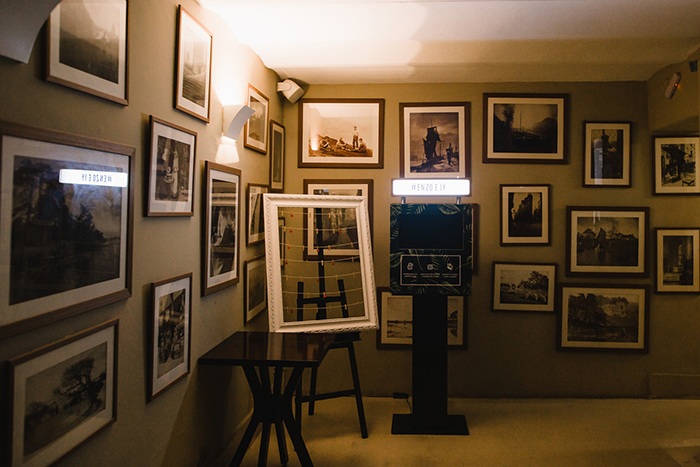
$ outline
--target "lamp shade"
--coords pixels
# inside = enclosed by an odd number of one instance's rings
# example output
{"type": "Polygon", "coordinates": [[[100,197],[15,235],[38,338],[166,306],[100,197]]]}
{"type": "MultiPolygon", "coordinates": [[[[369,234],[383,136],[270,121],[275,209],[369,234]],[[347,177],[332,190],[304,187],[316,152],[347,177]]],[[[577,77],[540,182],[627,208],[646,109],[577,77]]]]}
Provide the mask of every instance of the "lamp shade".
{"type": "Polygon", "coordinates": [[[241,104],[242,105],[229,105],[223,107],[223,129],[222,131],[223,135],[234,140],[237,140],[243,127],[248,119],[256,112],[249,106],[241,104]]]}

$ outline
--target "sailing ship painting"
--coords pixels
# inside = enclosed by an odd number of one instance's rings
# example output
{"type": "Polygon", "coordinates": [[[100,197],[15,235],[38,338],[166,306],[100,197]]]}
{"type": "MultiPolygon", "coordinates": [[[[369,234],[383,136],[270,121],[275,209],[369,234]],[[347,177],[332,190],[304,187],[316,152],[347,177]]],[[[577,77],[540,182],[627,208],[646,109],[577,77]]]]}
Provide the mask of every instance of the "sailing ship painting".
{"type": "Polygon", "coordinates": [[[410,114],[410,174],[427,173],[460,173],[460,150],[461,152],[459,129],[459,114],[455,112],[415,113],[410,114]]]}

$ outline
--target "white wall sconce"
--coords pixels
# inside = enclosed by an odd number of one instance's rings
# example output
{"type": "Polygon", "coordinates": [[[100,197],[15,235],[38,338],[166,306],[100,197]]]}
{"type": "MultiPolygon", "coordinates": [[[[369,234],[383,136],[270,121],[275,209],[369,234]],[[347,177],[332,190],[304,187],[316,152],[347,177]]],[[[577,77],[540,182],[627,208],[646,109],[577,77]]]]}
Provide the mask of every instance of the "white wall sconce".
{"type": "Polygon", "coordinates": [[[297,83],[290,79],[286,79],[283,81],[277,83],[277,91],[282,92],[285,97],[292,103],[296,102],[304,95],[304,91],[297,83]]]}
{"type": "Polygon", "coordinates": [[[238,105],[224,105],[222,113],[222,135],[233,140],[237,140],[246,122],[255,112],[252,108],[243,104],[238,105]]]}

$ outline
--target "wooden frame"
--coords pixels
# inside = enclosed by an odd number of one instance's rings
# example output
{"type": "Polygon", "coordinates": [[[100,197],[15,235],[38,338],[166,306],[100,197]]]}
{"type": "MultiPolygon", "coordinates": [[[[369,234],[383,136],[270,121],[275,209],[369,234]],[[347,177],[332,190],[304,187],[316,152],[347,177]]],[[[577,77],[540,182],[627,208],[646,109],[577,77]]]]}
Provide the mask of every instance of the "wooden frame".
{"type": "Polygon", "coordinates": [[[492,311],[554,312],[555,308],[556,274],[557,265],[553,263],[510,263],[493,261],[492,311]]]}
{"type": "Polygon", "coordinates": [[[117,417],[118,319],[113,319],[13,359],[9,361],[9,397],[10,409],[6,424],[9,441],[6,452],[8,465],[15,467],[45,467],[54,464],[65,457],[116,421],[117,417]]]}
{"type": "Polygon", "coordinates": [[[178,11],[177,34],[177,48],[175,70],[175,90],[174,107],[190,115],[206,122],[210,122],[211,80],[213,36],[202,24],[183,7],[179,4],[178,11]]]}
{"type": "Polygon", "coordinates": [[[269,116],[269,99],[252,85],[248,84],[247,105],[253,109],[254,113],[246,122],[244,128],[244,146],[254,150],[263,154],[267,154],[267,136],[269,116]]]}
{"type": "Polygon", "coordinates": [[[583,181],[583,187],[631,187],[631,122],[584,122],[583,181]]]}
{"type": "Polygon", "coordinates": [[[269,192],[269,186],[264,184],[248,183],[246,191],[247,197],[247,217],[246,230],[247,236],[246,244],[251,245],[263,242],[265,240],[264,227],[263,204],[263,194],[269,192]]]}
{"type": "Polygon", "coordinates": [[[285,170],[285,127],[274,120],[270,120],[270,147],[269,151],[270,157],[270,173],[269,180],[270,192],[284,192],[285,170]]]}
{"type": "Polygon", "coordinates": [[[700,186],[697,175],[698,151],[700,147],[700,137],[655,137],[654,142],[654,195],[700,195],[700,186]]]}
{"type": "MultiPolygon", "coordinates": [[[[370,230],[372,229],[373,217],[373,179],[304,179],[304,193],[309,195],[328,196],[363,196],[367,198],[367,205],[369,218],[370,230]]],[[[324,257],[340,257],[357,255],[359,251],[359,245],[354,247],[345,243],[339,236],[337,239],[332,224],[324,224],[331,221],[325,217],[322,221],[322,231],[327,232],[321,245],[318,244],[315,213],[311,211],[311,216],[304,216],[304,227],[305,231],[304,242],[305,247],[304,258],[311,259],[318,257],[317,248],[324,248],[324,257]],[[309,228],[310,224],[314,228],[309,228]]],[[[340,229],[356,229],[356,220],[349,219],[346,225],[340,224],[340,229]]]]}
{"type": "Polygon", "coordinates": [[[151,288],[149,352],[149,375],[147,401],[150,402],[188,374],[190,370],[191,350],[192,294],[192,273],[189,273],[152,283],[151,288]]]}
{"type": "Polygon", "coordinates": [[[557,350],[613,351],[647,353],[649,348],[649,305],[650,289],[649,285],[573,284],[560,284],[558,296],[560,302],[558,318],[557,350]]]}
{"type": "Polygon", "coordinates": [[[647,262],[649,224],[649,207],[595,207],[567,206],[567,276],[593,276],[611,274],[620,277],[644,277],[648,275],[647,262]]]}
{"type": "Polygon", "coordinates": [[[501,204],[500,223],[500,246],[518,245],[545,246],[550,244],[550,185],[502,185],[500,195],[501,204]]]}
{"type": "MultiPolygon", "coordinates": [[[[380,325],[377,331],[376,346],[378,350],[408,349],[412,348],[412,309],[413,295],[392,295],[388,287],[378,287],[377,292],[379,319],[380,325]]],[[[467,301],[465,296],[447,296],[447,341],[448,349],[467,349],[467,301]]]]}
{"type": "Polygon", "coordinates": [[[485,93],[483,97],[484,110],[483,163],[567,163],[568,129],[568,94],[491,94],[485,93]]]}
{"type": "Polygon", "coordinates": [[[241,198],[241,171],[230,167],[206,160],[205,167],[204,221],[202,234],[203,238],[202,249],[202,296],[210,294],[239,282],[239,226],[241,198]]]}
{"type": "Polygon", "coordinates": [[[197,133],[175,124],[165,121],[150,115],[150,155],[148,167],[148,179],[146,209],[146,216],[178,217],[179,216],[190,217],[194,215],[194,186],[196,155],[197,133]]]}
{"type": "Polygon", "coordinates": [[[21,125],[0,122],[0,141],[2,153],[1,183],[3,194],[0,205],[0,249],[6,253],[0,264],[0,302],[5,304],[0,315],[0,338],[11,336],[130,297],[133,239],[134,148],[116,143],[21,125]]]}
{"type": "Polygon", "coordinates": [[[400,178],[423,178],[427,176],[431,178],[469,178],[471,174],[471,151],[470,124],[471,102],[447,102],[443,103],[399,103],[400,155],[400,178]]]}
{"type": "Polygon", "coordinates": [[[700,228],[656,228],[656,258],[655,289],[657,293],[700,293],[700,228]]]}
{"type": "Polygon", "coordinates": [[[299,104],[299,132],[298,167],[317,168],[383,168],[384,128],[384,99],[300,99],[299,104]]]}
{"type": "Polygon", "coordinates": [[[244,262],[244,324],[249,323],[252,319],[263,311],[267,309],[266,263],[264,255],[260,255],[244,262]]]}
{"type": "Polygon", "coordinates": [[[82,1],[66,2],[56,7],[51,14],[48,21],[46,69],[46,80],[59,84],[124,105],[128,105],[128,0],[108,0],[101,2],[82,1]],[[100,34],[100,40],[96,39],[96,34],[100,34]]]}

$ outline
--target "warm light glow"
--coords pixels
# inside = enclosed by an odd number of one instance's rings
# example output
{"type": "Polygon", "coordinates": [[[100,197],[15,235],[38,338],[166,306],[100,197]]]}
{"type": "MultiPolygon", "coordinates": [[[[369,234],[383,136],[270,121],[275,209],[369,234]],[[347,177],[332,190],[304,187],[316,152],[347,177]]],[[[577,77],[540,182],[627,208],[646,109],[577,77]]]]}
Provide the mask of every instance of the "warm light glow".
{"type": "Polygon", "coordinates": [[[113,172],[67,169],[60,169],[59,174],[59,182],[63,184],[85,185],[115,187],[124,187],[128,186],[128,174],[121,172],[113,172]]]}
{"type": "Polygon", "coordinates": [[[394,179],[392,182],[392,196],[470,196],[470,180],[466,179],[394,179]]]}
{"type": "Polygon", "coordinates": [[[215,162],[222,164],[231,164],[239,162],[239,158],[237,148],[234,140],[229,139],[231,138],[222,137],[222,141],[218,148],[215,158],[215,162]]]}

